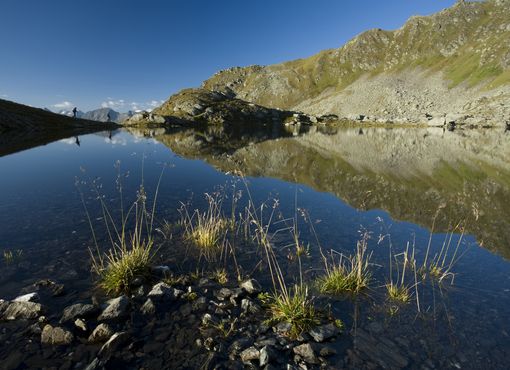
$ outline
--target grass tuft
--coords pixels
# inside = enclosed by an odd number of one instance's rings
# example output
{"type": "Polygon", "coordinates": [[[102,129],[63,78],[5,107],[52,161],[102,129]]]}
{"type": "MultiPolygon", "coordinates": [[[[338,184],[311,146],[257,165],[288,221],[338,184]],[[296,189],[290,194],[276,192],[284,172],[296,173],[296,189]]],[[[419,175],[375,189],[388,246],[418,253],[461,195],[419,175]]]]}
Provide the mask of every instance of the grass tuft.
{"type": "Polygon", "coordinates": [[[230,223],[223,215],[221,207],[222,201],[218,195],[214,195],[206,194],[206,199],[208,203],[208,207],[205,211],[195,210],[191,216],[185,206],[181,207],[181,222],[184,226],[184,232],[185,238],[191,242],[199,251],[200,255],[206,258],[206,260],[213,260],[223,251],[225,242],[226,234],[229,228],[230,223]]]}
{"type": "Polygon", "coordinates": [[[319,323],[319,319],[308,293],[308,289],[300,285],[296,285],[286,293],[276,293],[271,296],[268,303],[269,310],[271,315],[270,322],[285,322],[291,324],[291,329],[289,333],[291,337],[297,337],[304,332],[309,330],[319,323]]]}
{"type": "Polygon", "coordinates": [[[367,254],[367,241],[368,237],[366,234],[357,244],[356,254],[345,258],[342,254],[338,264],[334,264],[329,263],[325,259],[326,269],[326,275],[317,279],[317,283],[320,293],[327,294],[337,295],[345,293],[358,294],[369,286],[371,278],[371,273],[369,269],[371,254],[367,254]]]}

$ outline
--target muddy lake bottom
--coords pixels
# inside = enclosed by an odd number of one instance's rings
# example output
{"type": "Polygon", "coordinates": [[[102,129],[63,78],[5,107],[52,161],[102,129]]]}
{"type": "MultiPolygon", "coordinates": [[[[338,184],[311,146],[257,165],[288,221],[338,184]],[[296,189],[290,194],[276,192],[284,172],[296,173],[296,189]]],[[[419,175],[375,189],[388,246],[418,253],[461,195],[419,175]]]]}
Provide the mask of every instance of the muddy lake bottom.
{"type": "MultiPolygon", "coordinates": [[[[263,350],[268,354],[266,368],[431,369],[508,369],[510,354],[510,308],[509,219],[504,202],[510,197],[510,163],[504,161],[509,147],[499,135],[442,133],[412,129],[396,131],[351,128],[332,133],[313,132],[283,137],[249,134],[239,140],[242,146],[224,145],[219,133],[168,132],[164,129],[93,134],[67,139],[0,158],[0,299],[7,301],[36,290],[45,309],[44,319],[0,320],[0,367],[7,369],[42,368],[70,369],[121,368],[169,369],[194,368],[258,368],[263,350]],[[253,278],[262,284],[262,291],[272,291],[271,279],[255,245],[241,241],[236,244],[236,268],[231,260],[204,261],[191,252],[179,231],[182,203],[194,210],[208,207],[204,194],[225,194],[225,213],[230,213],[232,197],[240,191],[237,207],[241,211],[248,202],[248,190],[254,204],[278,205],[278,211],[284,221],[294,217],[300,221],[299,237],[307,249],[301,268],[305,281],[310,283],[325,273],[320,250],[352,255],[362,235],[369,235],[372,279],[368,290],[357,296],[327,296],[310,287],[317,310],[326,318],[341,319],[343,332],[320,342],[307,335],[292,341],[264,322],[267,315],[257,295],[239,291],[238,269],[242,270],[243,279],[253,278]],[[115,213],[119,210],[119,174],[125,203],[133,202],[142,181],[149,197],[154,194],[163,169],[156,207],[158,254],[154,265],[167,266],[173,274],[191,277],[173,286],[179,297],[158,300],[152,310],[144,306],[152,286],[162,280],[158,273],[129,296],[129,306],[119,318],[103,321],[95,313],[85,320],[86,330],[77,328],[73,321],[60,323],[63,310],[74,304],[103,305],[109,298],[96,285],[88,249],[94,245],[82,198],[91,217],[100,246],[110,246],[97,198],[99,194],[115,213]],[[409,304],[395,305],[386,296],[385,284],[396,278],[389,266],[389,247],[395,255],[414,245],[418,263],[423,260],[427,246],[431,245],[431,256],[438,255],[447,238],[460,243],[450,277],[441,283],[428,278],[413,286],[409,304]],[[72,343],[64,345],[41,344],[41,331],[46,324],[61,326],[73,334],[72,343]],[[469,150],[482,137],[496,143],[502,158],[478,154],[476,161],[460,150],[469,150]],[[106,322],[119,338],[105,350],[104,342],[90,343],[88,338],[100,322],[106,322]],[[438,222],[431,234],[433,216],[438,208],[443,209],[452,226],[466,219],[465,234],[448,234],[448,222],[438,222]],[[419,164],[404,160],[386,168],[378,161],[405,154],[409,150],[417,153],[419,164]],[[210,313],[224,328],[204,328],[203,316],[210,313]],[[297,353],[293,348],[310,343],[315,359],[297,353]],[[226,268],[228,283],[214,283],[213,272],[226,268]],[[241,351],[254,347],[259,355],[242,362],[241,351]],[[463,148],[454,153],[435,148],[442,139],[448,147],[463,148]],[[237,165],[245,175],[245,183],[230,170],[237,165]],[[165,225],[170,225],[172,237],[164,232],[165,225]],[[367,155],[360,159],[359,146],[367,155]],[[234,328],[226,336],[223,329],[234,328]],[[476,208],[474,215],[464,211],[476,208]]],[[[289,245],[290,236],[281,234],[274,237],[274,246],[289,287],[299,280],[299,268],[289,245]]],[[[412,274],[408,274],[409,284],[415,284],[412,274]]]]}

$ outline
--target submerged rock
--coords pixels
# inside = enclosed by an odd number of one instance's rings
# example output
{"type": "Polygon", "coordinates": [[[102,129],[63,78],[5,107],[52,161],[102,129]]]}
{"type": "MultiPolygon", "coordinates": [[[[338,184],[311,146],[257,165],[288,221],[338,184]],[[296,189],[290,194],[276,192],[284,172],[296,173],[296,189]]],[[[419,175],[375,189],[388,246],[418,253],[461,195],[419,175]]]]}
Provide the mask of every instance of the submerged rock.
{"type": "Polygon", "coordinates": [[[129,299],[125,296],[121,296],[110,300],[106,303],[107,305],[97,320],[103,321],[104,320],[113,320],[122,318],[127,316],[130,304],[129,299]]]}
{"type": "Polygon", "coordinates": [[[59,327],[54,327],[49,324],[45,325],[41,334],[41,344],[60,345],[65,345],[69,344],[74,340],[74,336],[71,332],[66,329],[59,327]]]}

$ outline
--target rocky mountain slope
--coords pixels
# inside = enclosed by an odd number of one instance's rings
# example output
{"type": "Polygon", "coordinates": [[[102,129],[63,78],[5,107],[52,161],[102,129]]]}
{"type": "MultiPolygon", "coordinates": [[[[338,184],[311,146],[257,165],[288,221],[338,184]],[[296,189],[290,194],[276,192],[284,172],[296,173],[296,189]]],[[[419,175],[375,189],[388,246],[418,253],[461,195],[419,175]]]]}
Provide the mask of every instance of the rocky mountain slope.
{"type": "Polygon", "coordinates": [[[111,124],[105,124],[83,119],[75,119],[50,112],[44,109],[40,109],[0,99],[0,156],[12,153],[32,147],[45,144],[55,140],[75,135],[94,132],[101,130],[113,128],[118,126],[111,124]]]}
{"type": "Polygon", "coordinates": [[[488,0],[481,2],[471,2],[459,1],[452,7],[430,16],[413,16],[399,30],[389,31],[378,29],[370,30],[356,37],[340,48],[323,51],[311,57],[269,66],[236,67],[219,72],[203,83],[203,88],[213,91],[220,91],[241,99],[268,107],[303,111],[313,115],[336,114],[340,116],[384,122],[405,122],[441,124],[450,119],[462,123],[499,125],[510,118],[510,0],[488,0]]]}
{"type": "Polygon", "coordinates": [[[125,113],[120,113],[112,109],[108,108],[101,108],[95,110],[89,111],[83,114],[80,118],[102,122],[108,122],[108,121],[112,122],[121,123],[133,115],[132,111],[125,113]],[[108,114],[110,115],[110,119],[108,119],[108,114]]]}

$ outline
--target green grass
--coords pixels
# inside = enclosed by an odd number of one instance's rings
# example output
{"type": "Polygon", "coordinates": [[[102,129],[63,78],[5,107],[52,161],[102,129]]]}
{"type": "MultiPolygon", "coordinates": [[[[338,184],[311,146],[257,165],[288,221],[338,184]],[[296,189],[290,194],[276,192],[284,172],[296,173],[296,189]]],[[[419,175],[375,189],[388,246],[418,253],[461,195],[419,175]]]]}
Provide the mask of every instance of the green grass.
{"type": "Polygon", "coordinates": [[[230,224],[229,220],[223,215],[221,207],[222,205],[222,199],[217,195],[206,194],[206,198],[208,203],[208,207],[205,211],[195,210],[191,215],[184,205],[181,209],[181,222],[184,226],[184,237],[189,241],[197,248],[200,254],[208,260],[214,260],[223,251],[226,237],[230,224]]]}
{"type": "Polygon", "coordinates": [[[386,285],[387,292],[388,298],[392,301],[399,303],[406,304],[410,302],[411,298],[411,294],[409,286],[395,284],[391,282],[386,285]]]}
{"type": "Polygon", "coordinates": [[[340,260],[337,264],[326,262],[326,274],[318,278],[316,283],[320,292],[324,294],[339,295],[344,293],[357,294],[368,288],[371,278],[371,273],[369,267],[371,254],[366,254],[366,239],[364,238],[357,243],[357,249],[356,254],[346,258],[342,256],[340,260]]]}
{"type": "Polygon", "coordinates": [[[132,241],[130,246],[111,250],[106,255],[106,267],[99,268],[100,286],[109,294],[116,294],[128,292],[134,279],[138,278],[147,279],[150,275],[153,256],[153,243],[152,239],[145,241],[138,241],[135,237],[132,241]]]}
{"type": "Polygon", "coordinates": [[[285,322],[291,324],[289,335],[294,338],[316,326],[319,322],[319,317],[309,296],[307,288],[296,284],[294,288],[285,293],[279,292],[272,295],[268,300],[268,306],[270,314],[270,321],[274,323],[285,322]]]}

